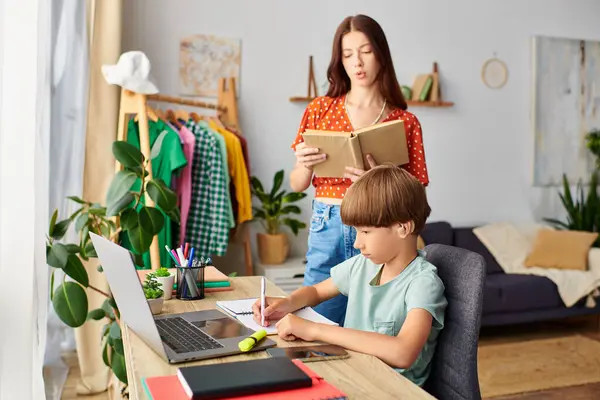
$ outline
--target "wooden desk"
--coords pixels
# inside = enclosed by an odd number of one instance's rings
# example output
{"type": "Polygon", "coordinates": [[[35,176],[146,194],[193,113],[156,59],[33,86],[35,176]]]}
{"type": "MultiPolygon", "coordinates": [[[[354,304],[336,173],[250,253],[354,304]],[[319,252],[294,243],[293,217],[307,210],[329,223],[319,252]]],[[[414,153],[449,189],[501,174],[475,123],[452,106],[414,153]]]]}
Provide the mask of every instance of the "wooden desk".
{"type": "MultiPolygon", "coordinates": [[[[351,351],[349,359],[313,362],[308,366],[348,395],[350,399],[434,399],[430,395],[375,357],[351,351]]],[[[134,400],[147,398],[140,378],[162,375],[175,375],[178,367],[268,357],[265,351],[261,351],[247,354],[230,356],[196,362],[170,365],[149,348],[133,331],[123,324],[122,332],[129,387],[130,399],[134,400]]],[[[227,292],[208,293],[204,300],[188,302],[173,299],[165,302],[163,313],[177,313],[210,309],[216,308],[215,301],[254,297],[259,296],[260,284],[259,277],[239,277],[231,279],[235,289],[227,292]]],[[[269,338],[277,342],[279,347],[298,346],[307,342],[287,342],[272,334],[269,338]]],[[[284,292],[267,280],[267,296],[284,296],[284,292]]]]}

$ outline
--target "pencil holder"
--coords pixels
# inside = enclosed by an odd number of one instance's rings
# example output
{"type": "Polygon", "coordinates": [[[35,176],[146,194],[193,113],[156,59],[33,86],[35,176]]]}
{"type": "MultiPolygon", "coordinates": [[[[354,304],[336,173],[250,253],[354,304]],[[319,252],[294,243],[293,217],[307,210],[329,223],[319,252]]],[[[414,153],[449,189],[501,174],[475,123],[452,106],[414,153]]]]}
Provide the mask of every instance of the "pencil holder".
{"type": "Polygon", "coordinates": [[[182,300],[199,300],[205,298],[204,284],[205,266],[200,264],[195,266],[185,267],[177,266],[177,283],[176,298],[182,300]]]}

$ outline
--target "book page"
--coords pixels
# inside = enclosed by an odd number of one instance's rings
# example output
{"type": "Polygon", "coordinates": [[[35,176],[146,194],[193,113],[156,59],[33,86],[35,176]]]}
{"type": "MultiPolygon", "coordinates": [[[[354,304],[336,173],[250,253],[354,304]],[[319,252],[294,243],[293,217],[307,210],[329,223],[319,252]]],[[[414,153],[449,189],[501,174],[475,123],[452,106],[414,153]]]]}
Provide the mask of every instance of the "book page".
{"type": "Polygon", "coordinates": [[[360,147],[362,152],[364,165],[368,168],[368,162],[366,159],[366,154],[371,154],[378,164],[392,164],[397,166],[406,164],[409,161],[406,135],[404,127],[404,123],[401,119],[371,126],[355,132],[360,141],[360,147]]]}
{"type": "Polygon", "coordinates": [[[315,165],[313,168],[315,175],[319,177],[334,177],[343,178],[345,173],[346,166],[358,168],[362,166],[355,161],[359,158],[355,156],[356,149],[356,145],[351,142],[351,132],[340,132],[308,130],[303,133],[303,139],[307,146],[317,148],[323,153],[327,154],[327,159],[323,162],[315,165]]]}

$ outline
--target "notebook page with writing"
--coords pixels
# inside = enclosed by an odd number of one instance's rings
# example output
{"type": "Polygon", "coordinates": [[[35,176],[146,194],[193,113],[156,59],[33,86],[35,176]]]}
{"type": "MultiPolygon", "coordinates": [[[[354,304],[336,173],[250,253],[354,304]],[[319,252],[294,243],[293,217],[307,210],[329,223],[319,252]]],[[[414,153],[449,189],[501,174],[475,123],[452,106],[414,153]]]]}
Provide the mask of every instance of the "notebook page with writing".
{"type": "MultiPolygon", "coordinates": [[[[217,301],[217,305],[239,320],[243,324],[250,329],[257,331],[263,329],[270,335],[277,334],[277,329],[275,325],[277,321],[272,321],[268,327],[263,327],[254,321],[252,310],[252,305],[256,302],[256,298],[251,299],[246,299],[230,301],[217,301]]],[[[300,317],[314,322],[332,325],[339,325],[323,316],[310,307],[306,307],[296,311],[293,314],[300,317]]]]}

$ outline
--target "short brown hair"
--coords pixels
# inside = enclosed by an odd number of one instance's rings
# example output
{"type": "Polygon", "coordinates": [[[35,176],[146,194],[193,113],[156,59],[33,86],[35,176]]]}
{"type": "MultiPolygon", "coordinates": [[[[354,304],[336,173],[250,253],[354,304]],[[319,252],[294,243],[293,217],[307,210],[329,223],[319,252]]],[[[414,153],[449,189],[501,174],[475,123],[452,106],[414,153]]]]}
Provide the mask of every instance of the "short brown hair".
{"type": "Polygon", "coordinates": [[[380,25],[373,19],[365,15],[360,15],[346,17],[337,28],[333,42],[332,55],[327,72],[327,77],[330,84],[328,91],[326,95],[330,97],[338,97],[347,93],[350,89],[351,84],[350,79],[345,70],[342,61],[342,39],[344,35],[352,31],[357,31],[361,32],[366,36],[370,43],[375,57],[379,65],[380,69],[376,79],[378,83],[380,93],[386,99],[388,103],[403,110],[407,110],[407,103],[402,93],[395,71],[389,46],[384,32],[380,25]]]}
{"type": "Polygon", "coordinates": [[[404,169],[400,167],[385,165],[380,165],[369,170],[350,186],[342,202],[341,209],[341,218],[343,223],[350,226],[379,227],[389,227],[397,223],[414,222],[414,234],[419,234],[431,212],[428,202],[424,185],[415,177],[404,169]]]}

